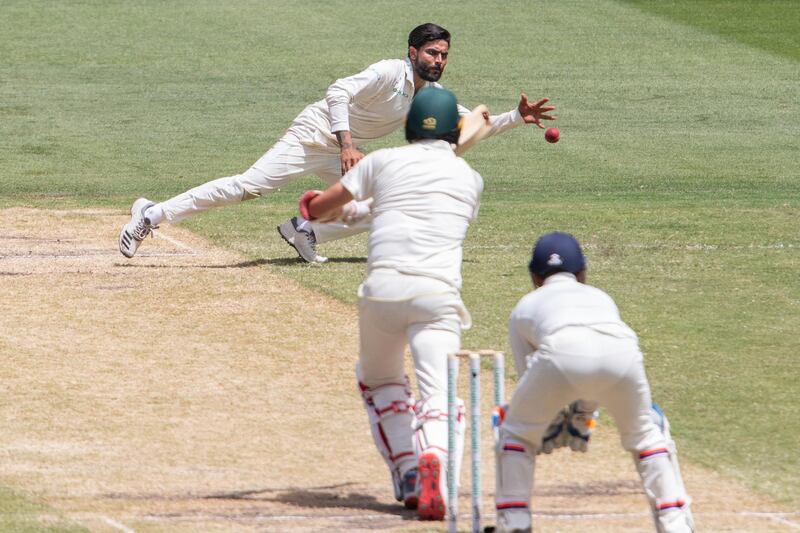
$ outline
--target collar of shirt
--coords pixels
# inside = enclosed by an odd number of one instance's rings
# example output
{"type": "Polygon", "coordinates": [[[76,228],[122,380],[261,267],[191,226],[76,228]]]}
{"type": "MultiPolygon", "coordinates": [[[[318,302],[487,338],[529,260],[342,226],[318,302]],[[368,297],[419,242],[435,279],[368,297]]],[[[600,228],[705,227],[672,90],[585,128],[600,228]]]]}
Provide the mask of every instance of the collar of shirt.
{"type": "Polygon", "coordinates": [[[405,57],[405,74],[406,84],[410,84],[412,88],[410,95],[414,93],[414,71],[409,57],[405,57]]]}
{"type": "Polygon", "coordinates": [[[559,272],[547,277],[544,281],[544,285],[552,283],[566,282],[570,281],[575,282],[578,280],[574,274],[567,272],[559,272]]]}
{"type": "Polygon", "coordinates": [[[444,140],[438,139],[421,139],[413,142],[414,145],[419,145],[426,149],[445,150],[449,152],[454,155],[453,146],[448,142],[444,140]]]}

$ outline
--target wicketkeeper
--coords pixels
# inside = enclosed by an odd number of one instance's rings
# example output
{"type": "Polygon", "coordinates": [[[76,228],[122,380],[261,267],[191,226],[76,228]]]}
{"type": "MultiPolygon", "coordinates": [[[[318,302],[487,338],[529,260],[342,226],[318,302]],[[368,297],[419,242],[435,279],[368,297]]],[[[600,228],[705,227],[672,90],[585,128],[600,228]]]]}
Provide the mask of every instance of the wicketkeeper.
{"type": "Polygon", "coordinates": [[[533,487],[536,453],[551,451],[553,442],[568,443],[572,449],[585,451],[599,405],[605,407],[616,421],[623,447],[631,452],[659,533],[685,533],[693,531],[690,502],[681,477],[675,444],[670,435],[668,422],[659,409],[654,409],[636,334],[621,320],[619,312],[611,297],[599,289],[586,284],[586,264],[581,248],[575,238],[566,233],[551,233],[541,237],[535,246],[529,268],[535,289],[522,298],[512,312],[509,323],[509,340],[520,381],[512,397],[500,430],[496,484],[497,532],[531,532],[530,501],[533,487]]]}
{"type": "MultiPolygon", "coordinates": [[[[460,297],[462,246],[469,224],[477,215],[484,180],[453,149],[459,135],[460,118],[455,96],[443,88],[425,88],[414,99],[406,124],[407,146],[377,151],[366,156],[337,183],[324,192],[308,191],[301,201],[301,213],[308,220],[358,217],[357,203],[372,199],[372,223],[368,243],[368,276],[358,290],[360,346],[357,377],[375,443],[391,471],[396,498],[410,508],[417,507],[419,518],[442,520],[446,513],[447,415],[447,355],[459,351],[461,330],[470,327],[471,318],[460,297]],[[404,368],[405,347],[409,346],[413,360],[420,397],[415,401],[404,368]]],[[[463,416],[458,429],[459,450],[463,450],[463,416]]]]}

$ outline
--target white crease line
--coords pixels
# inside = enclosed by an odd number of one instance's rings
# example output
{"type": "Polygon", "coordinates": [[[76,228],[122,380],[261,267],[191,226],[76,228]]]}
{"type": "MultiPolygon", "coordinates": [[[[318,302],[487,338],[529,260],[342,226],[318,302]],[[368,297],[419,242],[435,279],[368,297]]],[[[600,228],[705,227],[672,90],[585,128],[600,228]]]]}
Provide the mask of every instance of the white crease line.
{"type": "MultiPolygon", "coordinates": [[[[707,251],[730,250],[773,250],[794,249],[798,247],[795,243],[775,243],[740,245],[713,244],[695,243],[684,244],[650,243],[627,243],[620,246],[623,248],[665,250],[707,251]]],[[[527,245],[523,246],[510,244],[478,245],[464,244],[464,250],[479,250],[483,249],[494,250],[508,250],[523,249],[527,251],[531,248],[527,245]]],[[[602,250],[604,246],[592,243],[587,243],[583,245],[585,249],[592,250],[602,250]]],[[[613,250],[613,246],[609,247],[613,250]]]]}
{"type": "Polygon", "coordinates": [[[800,530],[800,524],[787,519],[786,516],[794,516],[800,514],[800,513],[779,513],[757,512],[749,512],[745,511],[740,513],[745,516],[758,516],[765,517],[782,524],[787,526],[791,528],[800,530]]]}
{"type": "MultiPolygon", "coordinates": [[[[284,522],[304,520],[323,520],[347,522],[356,521],[402,521],[405,517],[398,515],[365,515],[359,514],[337,515],[269,515],[265,514],[247,515],[213,513],[211,514],[172,515],[146,515],[141,519],[154,522],[185,521],[194,522],[206,520],[228,520],[233,518],[258,522],[284,522]]],[[[633,518],[647,518],[652,516],[647,512],[613,513],[551,514],[543,513],[532,513],[532,517],[537,520],[583,521],[600,519],[605,520],[633,518]]],[[[763,512],[741,511],[739,512],[693,512],[695,516],[713,519],[715,517],[747,517],[773,520],[795,529],[800,529],[800,525],[783,517],[800,515],[798,512],[763,512]]],[[[471,515],[467,513],[458,515],[459,521],[470,519],[471,515]]],[[[492,519],[497,518],[495,514],[486,513],[481,516],[486,519],[492,519]]]]}
{"type": "Polygon", "coordinates": [[[791,528],[795,529],[800,530],[800,524],[793,522],[779,516],[770,516],[770,520],[771,519],[780,523],[788,526],[791,528]]]}
{"type": "Polygon", "coordinates": [[[101,516],[102,520],[108,525],[125,533],[136,533],[134,529],[130,528],[119,522],[109,517],[105,516],[101,516]]]}
{"type": "Polygon", "coordinates": [[[536,519],[567,520],[590,520],[599,518],[602,519],[628,518],[649,517],[650,513],[645,512],[633,513],[599,513],[567,514],[559,514],[537,513],[532,513],[532,517],[536,519]]]}
{"type": "MultiPolygon", "coordinates": [[[[121,257],[118,252],[102,253],[72,254],[30,254],[8,255],[0,255],[0,261],[25,261],[36,260],[59,259],[71,259],[80,260],[89,258],[104,257],[121,257]]],[[[145,253],[139,254],[140,257],[164,257],[197,255],[193,250],[189,253],[174,251],[176,252],[145,253]]]]}
{"type": "Polygon", "coordinates": [[[188,245],[161,232],[154,232],[153,234],[155,238],[163,239],[169,242],[175,246],[187,251],[194,255],[198,255],[196,251],[188,245]]]}
{"type": "MultiPolygon", "coordinates": [[[[626,247],[640,249],[670,249],[695,251],[699,250],[704,251],[729,250],[756,250],[791,249],[796,247],[791,243],[786,244],[782,243],[762,244],[736,245],[724,245],[697,243],[679,245],[675,245],[652,243],[632,243],[624,245],[626,247]]],[[[587,245],[590,249],[596,247],[592,245],[587,245]]]]}

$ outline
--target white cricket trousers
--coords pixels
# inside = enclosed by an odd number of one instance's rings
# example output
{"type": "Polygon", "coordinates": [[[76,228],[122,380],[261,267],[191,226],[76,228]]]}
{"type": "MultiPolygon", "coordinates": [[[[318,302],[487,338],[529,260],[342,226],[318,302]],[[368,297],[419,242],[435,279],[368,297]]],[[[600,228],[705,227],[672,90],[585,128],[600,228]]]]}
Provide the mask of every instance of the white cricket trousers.
{"type": "Polygon", "coordinates": [[[586,327],[567,327],[542,340],[538,351],[534,353],[527,370],[514,391],[501,431],[501,438],[498,448],[498,474],[496,494],[498,509],[527,508],[532,492],[536,450],[540,446],[545,431],[562,407],[576,400],[583,400],[588,409],[604,406],[614,419],[619,430],[622,446],[633,454],[635,463],[653,511],[657,532],[686,532],[691,530],[684,515],[683,485],[669,458],[667,439],[651,417],[651,394],[644,368],[642,355],[634,338],[618,337],[586,327]]]}
{"type": "Polygon", "coordinates": [[[447,355],[459,351],[461,330],[470,326],[470,319],[457,289],[442,281],[421,276],[399,274],[391,269],[372,272],[359,289],[359,316],[360,348],[357,375],[372,427],[375,443],[395,478],[415,466],[418,453],[432,450],[445,458],[447,451],[447,355]],[[410,346],[419,393],[419,400],[415,402],[406,384],[405,347],[410,346]]]}
{"type": "Polygon", "coordinates": [[[446,282],[422,276],[398,274],[390,270],[377,270],[372,273],[359,289],[360,377],[365,386],[376,387],[390,383],[404,382],[405,373],[404,362],[405,348],[409,345],[414,364],[420,398],[442,395],[446,401],[447,387],[447,357],[460,349],[460,335],[462,327],[469,327],[469,316],[457,290],[446,282]]]}
{"type": "MultiPolygon", "coordinates": [[[[283,186],[297,178],[314,174],[330,185],[335,184],[341,177],[340,154],[338,148],[304,144],[292,133],[287,133],[266,153],[244,173],[214,180],[191,189],[160,204],[168,221],[172,223],[177,223],[200,212],[216,207],[220,207],[263,196],[283,186]]],[[[368,230],[370,218],[353,225],[335,224],[313,224],[317,242],[324,242],[348,236],[368,230]]]]}

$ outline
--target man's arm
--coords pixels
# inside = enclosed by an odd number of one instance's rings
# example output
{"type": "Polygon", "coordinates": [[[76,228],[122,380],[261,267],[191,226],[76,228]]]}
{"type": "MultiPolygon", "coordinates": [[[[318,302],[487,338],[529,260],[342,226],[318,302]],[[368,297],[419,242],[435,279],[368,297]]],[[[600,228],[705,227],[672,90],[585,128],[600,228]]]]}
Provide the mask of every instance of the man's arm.
{"type": "Polygon", "coordinates": [[[341,154],[340,158],[341,162],[341,171],[342,175],[346,174],[357,163],[366,155],[357,149],[353,144],[350,131],[344,130],[334,132],[341,148],[341,154]]]}
{"type": "Polygon", "coordinates": [[[324,191],[307,191],[302,195],[299,203],[300,213],[305,219],[326,222],[337,220],[347,223],[357,222],[371,213],[371,187],[372,181],[371,177],[374,173],[375,160],[379,158],[382,151],[378,150],[367,157],[363,161],[339,181],[324,191]]]}
{"type": "Polygon", "coordinates": [[[387,69],[387,62],[381,62],[372,65],[358,74],[337,80],[328,88],[325,99],[329,109],[331,124],[331,132],[336,135],[341,148],[341,171],[343,175],[365,156],[353,144],[351,135],[349,119],[349,106],[352,101],[372,98],[381,92],[390,75],[387,69]]]}
{"type": "MultiPolygon", "coordinates": [[[[498,115],[490,115],[489,120],[492,128],[486,136],[487,137],[498,134],[514,128],[524,123],[534,124],[541,128],[545,127],[541,121],[544,120],[554,120],[558,117],[549,114],[549,111],[555,110],[555,106],[548,106],[544,105],[550,100],[547,98],[542,98],[533,103],[529,102],[527,95],[522,92],[517,108],[498,115]]],[[[459,105],[458,107],[460,116],[468,115],[470,110],[463,106],[459,105]]]]}
{"type": "Polygon", "coordinates": [[[344,187],[340,181],[330,187],[324,191],[306,191],[301,197],[299,204],[301,215],[308,220],[331,221],[340,218],[342,214],[342,206],[353,200],[352,194],[344,187]]]}
{"type": "Polygon", "coordinates": [[[508,338],[512,353],[518,377],[521,378],[527,369],[527,358],[537,350],[536,346],[530,342],[524,333],[526,329],[524,319],[516,315],[513,311],[508,323],[508,338]]]}

